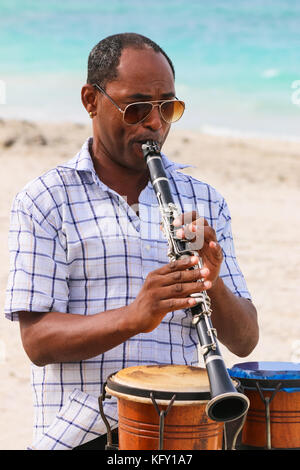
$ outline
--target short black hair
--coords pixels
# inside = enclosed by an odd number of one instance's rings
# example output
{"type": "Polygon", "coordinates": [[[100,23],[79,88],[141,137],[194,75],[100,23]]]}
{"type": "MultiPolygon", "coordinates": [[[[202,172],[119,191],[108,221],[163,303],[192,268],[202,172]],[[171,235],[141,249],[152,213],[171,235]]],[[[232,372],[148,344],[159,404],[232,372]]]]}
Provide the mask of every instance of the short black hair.
{"type": "Polygon", "coordinates": [[[119,34],[111,35],[100,41],[91,51],[88,58],[88,66],[87,83],[92,84],[96,83],[104,87],[108,82],[117,78],[117,69],[123,49],[131,47],[131,48],[142,49],[146,47],[152,48],[155,52],[162,53],[167,60],[171,68],[174,77],[175,79],[175,70],[172,62],[170,59],[160,46],[145,36],[135,33],[121,33],[119,34]]]}

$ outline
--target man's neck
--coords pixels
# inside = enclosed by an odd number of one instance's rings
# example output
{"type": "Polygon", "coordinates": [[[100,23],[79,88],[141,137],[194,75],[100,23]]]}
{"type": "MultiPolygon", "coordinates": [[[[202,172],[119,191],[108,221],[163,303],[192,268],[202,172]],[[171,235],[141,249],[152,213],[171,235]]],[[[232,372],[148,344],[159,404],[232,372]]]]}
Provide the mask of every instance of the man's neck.
{"type": "Polygon", "coordinates": [[[115,191],[125,199],[130,206],[136,205],[135,210],[137,212],[136,208],[138,204],[139,195],[148,183],[149,178],[148,169],[138,172],[116,164],[110,160],[95,158],[91,144],[89,150],[92,158],[95,170],[100,180],[110,188],[115,191]]]}

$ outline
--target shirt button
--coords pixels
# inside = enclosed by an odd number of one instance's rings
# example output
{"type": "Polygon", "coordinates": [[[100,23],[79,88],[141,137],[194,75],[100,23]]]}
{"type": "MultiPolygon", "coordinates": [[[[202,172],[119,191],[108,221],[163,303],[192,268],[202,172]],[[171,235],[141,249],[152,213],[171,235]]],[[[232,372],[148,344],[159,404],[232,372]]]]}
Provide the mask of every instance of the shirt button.
{"type": "Polygon", "coordinates": [[[145,247],[147,251],[150,251],[151,247],[150,245],[146,245],[145,247]]]}

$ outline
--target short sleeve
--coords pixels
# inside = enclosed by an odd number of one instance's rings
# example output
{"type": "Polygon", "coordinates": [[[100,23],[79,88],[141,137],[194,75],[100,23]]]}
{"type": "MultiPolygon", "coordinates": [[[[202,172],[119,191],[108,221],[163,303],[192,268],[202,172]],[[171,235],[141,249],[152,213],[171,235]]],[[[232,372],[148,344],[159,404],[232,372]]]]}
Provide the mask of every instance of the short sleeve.
{"type": "Polygon", "coordinates": [[[9,236],[10,268],[5,301],[5,316],[11,320],[18,320],[18,311],[31,311],[42,312],[53,311],[66,312],[68,307],[68,277],[66,251],[61,242],[58,231],[55,226],[53,216],[45,217],[40,210],[32,204],[27,195],[24,194],[15,198],[11,212],[11,218],[9,236]]]}
{"type": "Polygon", "coordinates": [[[247,298],[251,300],[251,296],[248,290],[246,282],[237,261],[235,251],[231,225],[231,218],[229,209],[225,200],[223,198],[220,208],[216,231],[218,241],[223,251],[224,260],[221,267],[220,276],[229,289],[236,295],[247,298]]]}

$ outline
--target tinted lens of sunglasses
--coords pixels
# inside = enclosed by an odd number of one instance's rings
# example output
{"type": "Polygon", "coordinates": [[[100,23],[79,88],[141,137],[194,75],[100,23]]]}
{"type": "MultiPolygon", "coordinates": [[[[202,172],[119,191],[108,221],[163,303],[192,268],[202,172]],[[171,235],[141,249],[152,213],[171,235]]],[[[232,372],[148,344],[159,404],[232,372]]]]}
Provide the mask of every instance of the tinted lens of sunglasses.
{"type": "MultiPolygon", "coordinates": [[[[129,124],[136,124],[142,121],[152,112],[153,106],[150,102],[141,103],[135,103],[128,105],[125,111],[124,116],[124,120],[129,124]]],[[[184,102],[177,100],[173,100],[171,101],[166,101],[161,104],[160,109],[161,115],[166,122],[171,123],[178,121],[182,116],[184,112],[185,108],[184,102]]]]}
{"type": "Polygon", "coordinates": [[[171,123],[178,121],[182,116],[184,112],[185,106],[183,102],[178,100],[173,100],[175,101],[167,101],[162,103],[161,106],[161,114],[163,118],[166,122],[171,123]]]}
{"type": "Polygon", "coordinates": [[[124,120],[129,124],[136,124],[146,118],[148,114],[152,111],[152,104],[150,103],[144,102],[146,103],[134,103],[126,108],[124,115],[124,120]]]}

